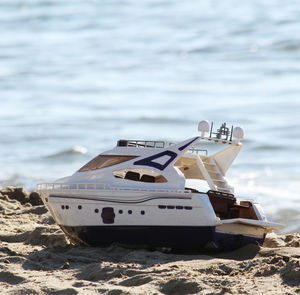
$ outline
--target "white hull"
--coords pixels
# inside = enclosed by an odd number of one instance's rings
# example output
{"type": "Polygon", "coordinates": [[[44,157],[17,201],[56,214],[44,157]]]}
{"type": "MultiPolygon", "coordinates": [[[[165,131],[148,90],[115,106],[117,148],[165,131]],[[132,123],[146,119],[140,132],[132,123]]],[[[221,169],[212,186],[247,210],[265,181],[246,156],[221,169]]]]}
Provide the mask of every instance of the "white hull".
{"type": "MultiPolygon", "coordinates": [[[[55,220],[72,240],[76,240],[85,243],[95,245],[106,245],[104,236],[99,243],[91,243],[85,238],[80,238],[81,233],[91,229],[95,229],[103,235],[101,228],[105,231],[105,235],[110,235],[109,228],[113,231],[118,230],[118,232],[134,231],[138,228],[144,228],[143,232],[150,229],[160,235],[161,230],[167,231],[171,228],[175,231],[174,235],[184,229],[201,234],[204,228],[206,233],[207,229],[212,229],[214,238],[217,235],[228,237],[242,237],[262,243],[267,232],[269,232],[279,225],[262,220],[250,220],[239,218],[222,220],[216,216],[207,194],[203,193],[179,192],[157,192],[126,190],[119,189],[113,190],[103,190],[98,191],[96,190],[60,190],[42,191],[42,197],[44,202],[47,206],[55,220]],[[107,209],[111,210],[111,216],[103,217],[103,210],[107,209]]],[[[215,243],[213,239],[203,240],[208,244],[215,243]]],[[[140,231],[137,235],[141,236],[140,231]]],[[[134,244],[134,241],[128,244],[134,244]]],[[[259,211],[256,215],[260,215],[259,211]]]]}

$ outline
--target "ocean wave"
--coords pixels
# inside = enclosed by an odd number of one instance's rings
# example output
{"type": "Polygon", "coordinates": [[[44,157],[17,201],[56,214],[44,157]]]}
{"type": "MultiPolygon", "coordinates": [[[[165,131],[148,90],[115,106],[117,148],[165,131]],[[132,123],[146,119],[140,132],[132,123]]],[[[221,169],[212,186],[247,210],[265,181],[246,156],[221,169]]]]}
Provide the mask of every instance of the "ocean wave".
{"type": "Polygon", "coordinates": [[[284,228],[278,232],[282,234],[294,232],[300,233],[300,211],[299,209],[289,208],[285,208],[277,211],[275,213],[273,217],[273,220],[280,223],[284,224],[284,228]]]}
{"type": "Polygon", "coordinates": [[[289,149],[289,147],[285,145],[285,146],[278,145],[266,144],[264,145],[260,145],[253,148],[254,150],[259,151],[270,151],[285,150],[289,149]]]}
{"type": "Polygon", "coordinates": [[[272,45],[275,49],[282,51],[289,52],[299,51],[300,49],[300,41],[298,40],[282,40],[277,42],[272,45]]]}
{"type": "Polygon", "coordinates": [[[58,152],[47,156],[44,158],[49,159],[58,158],[67,156],[82,155],[86,154],[88,150],[84,147],[82,146],[76,145],[72,147],[72,148],[61,151],[58,152]]]}
{"type": "Polygon", "coordinates": [[[192,120],[180,118],[176,118],[160,117],[159,116],[157,117],[143,116],[138,118],[137,117],[136,121],[145,123],[164,124],[191,124],[195,121],[192,120]]]}
{"type": "MultiPolygon", "coordinates": [[[[32,184],[33,180],[29,177],[31,176],[22,175],[22,173],[12,173],[14,174],[6,173],[0,173],[0,188],[3,187],[13,186],[18,187],[24,186],[30,184],[28,183],[32,184]]],[[[35,187],[33,186],[31,185],[31,187],[35,187]]]]}

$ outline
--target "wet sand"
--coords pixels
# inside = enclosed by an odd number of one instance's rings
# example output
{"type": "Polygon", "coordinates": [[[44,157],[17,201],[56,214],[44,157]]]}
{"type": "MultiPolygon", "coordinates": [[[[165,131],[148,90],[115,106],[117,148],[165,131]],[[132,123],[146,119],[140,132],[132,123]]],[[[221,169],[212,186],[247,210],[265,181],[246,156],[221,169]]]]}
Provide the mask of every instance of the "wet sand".
{"type": "Polygon", "coordinates": [[[5,188],[0,193],[0,294],[53,294],[57,295],[86,294],[105,294],[109,295],[136,294],[178,295],[185,294],[300,294],[300,234],[292,234],[281,236],[270,234],[267,238],[264,246],[250,245],[232,252],[219,253],[175,254],[158,251],[149,251],[141,249],[130,249],[114,246],[107,248],[101,248],[71,245],[41,202],[36,192],[29,194],[21,188],[5,188]]]}

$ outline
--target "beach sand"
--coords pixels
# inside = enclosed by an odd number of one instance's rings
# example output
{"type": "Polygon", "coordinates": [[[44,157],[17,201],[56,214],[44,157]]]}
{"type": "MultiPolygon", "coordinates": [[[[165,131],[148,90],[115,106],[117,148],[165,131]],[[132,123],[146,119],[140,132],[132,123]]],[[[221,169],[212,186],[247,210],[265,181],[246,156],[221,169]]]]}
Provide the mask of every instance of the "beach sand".
{"type": "Polygon", "coordinates": [[[0,294],[51,294],[60,295],[83,294],[105,294],[110,295],[133,294],[163,294],[167,295],[186,294],[300,294],[300,234],[292,234],[281,236],[274,234],[268,235],[264,246],[250,245],[232,252],[217,253],[175,254],[137,249],[130,249],[114,246],[107,248],[101,248],[71,245],[41,202],[37,193],[28,194],[21,188],[5,188],[0,192],[0,294]]]}

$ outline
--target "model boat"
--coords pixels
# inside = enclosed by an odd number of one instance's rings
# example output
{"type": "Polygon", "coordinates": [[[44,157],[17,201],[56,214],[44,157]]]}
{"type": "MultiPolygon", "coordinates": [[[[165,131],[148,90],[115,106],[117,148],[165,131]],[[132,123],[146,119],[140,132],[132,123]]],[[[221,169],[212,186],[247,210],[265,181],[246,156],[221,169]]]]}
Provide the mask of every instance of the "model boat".
{"type": "Polygon", "coordinates": [[[38,189],[45,204],[55,220],[72,242],[95,246],[107,246],[115,243],[123,245],[156,248],[166,248],[190,250],[197,250],[205,248],[227,249],[235,249],[251,243],[263,244],[266,234],[274,229],[282,228],[280,224],[268,221],[260,205],[252,200],[241,199],[234,195],[234,190],[225,177],[227,171],[240,151],[244,134],[241,127],[228,128],[225,123],[214,132],[212,123],[201,121],[197,129],[202,133],[197,136],[175,144],[167,144],[162,141],[119,140],[114,148],[97,156],[72,175],[58,180],[56,182],[39,184],[38,189]],[[210,155],[206,149],[201,148],[201,144],[206,147],[220,145],[222,149],[210,155]]]}

